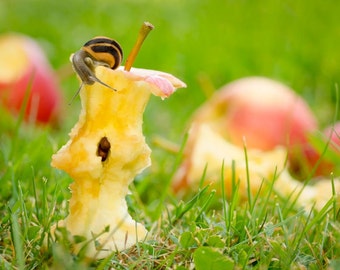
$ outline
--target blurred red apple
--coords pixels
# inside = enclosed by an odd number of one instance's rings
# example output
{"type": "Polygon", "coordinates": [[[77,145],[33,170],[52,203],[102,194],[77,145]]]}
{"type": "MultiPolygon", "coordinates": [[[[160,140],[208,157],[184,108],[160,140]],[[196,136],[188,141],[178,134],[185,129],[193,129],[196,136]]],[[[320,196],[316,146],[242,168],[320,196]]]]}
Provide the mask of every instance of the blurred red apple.
{"type": "MultiPolygon", "coordinates": [[[[206,164],[209,171],[213,168],[220,168],[222,161],[220,157],[224,155],[223,160],[227,157],[232,160],[240,157],[234,157],[232,151],[225,153],[222,147],[215,147],[213,151],[197,157],[192,154],[198,149],[204,149],[216,145],[215,139],[210,141],[208,136],[205,140],[197,140],[197,131],[202,127],[211,129],[211,132],[222,137],[226,143],[241,148],[245,145],[249,151],[258,151],[262,153],[261,157],[267,153],[274,152],[280,147],[286,149],[289,159],[294,158],[295,148],[301,148],[308,140],[309,133],[314,132],[318,126],[316,119],[306,102],[290,88],[279,82],[263,77],[249,77],[234,81],[224,86],[197,110],[192,119],[192,125],[196,128],[191,130],[184,152],[184,160],[173,180],[173,187],[176,192],[189,186],[200,179],[192,179],[193,171],[198,175],[202,175],[206,164]],[[200,159],[199,163],[202,167],[197,166],[197,159],[200,159]],[[218,160],[214,165],[212,160],[218,160]]],[[[272,169],[282,166],[282,159],[265,161],[272,164],[272,169]]]]}
{"type": "Polygon", "coordinates": [[[0,104],[13,113],[17,115],[24,105],[26,108],[24,113],[26,121],[42,123],[55,123],[59,120],[62,97],[60,89],[54,73],[48,62],[44,53],[40,46],[32,39],[26,36],[18,34],[5,34],[0,37],[0,104]]]}
{"type": "Polygon", "coordinates": [[[193,121],[196,122],[206,122],[211,125],[230,142],[239,146],[243,146],[245,142],[248,148],[254,148],[262,150],[271,150],[279,145],[288,146],[299,144],[306,141],[308,133],[317,130],[317,121],[307,103],[291,89],[282,83],[263,77],[249,77],[234,81],[226,85],[201,107],[195,115],[193,121]]]}

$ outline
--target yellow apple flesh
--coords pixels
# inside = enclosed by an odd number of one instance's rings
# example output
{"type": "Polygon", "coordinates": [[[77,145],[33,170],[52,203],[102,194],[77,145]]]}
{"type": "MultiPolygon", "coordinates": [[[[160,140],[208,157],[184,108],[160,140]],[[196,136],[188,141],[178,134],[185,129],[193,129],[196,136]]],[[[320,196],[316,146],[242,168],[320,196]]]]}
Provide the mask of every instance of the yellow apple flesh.
{"type": "MultiPolygon", "coordinates": [[[[129,213],[125,198],[129,190],[129,185],[137,174],[150,165],[150,149],[146,143],[142,128],[144,110],[151,94],[157,95],[164,98],[172,94],[176,88],[186,86],[182,82],[169,74],[154,71],[133,69],[129,72],[121,69],[114,70],[100,66],[96,68],[96,77],[118,91],[114,91],[102,84],[84,85],[80,92],[82,107],[78,121],[70,133],[70,139],[52,158],[52,165],[68,173],[74,180],[70,187],[72,194],[70,201],[69,215],[58,225],[66,228],[72,236],[81,236],[88,241],[86,247],[86,256],[92,258],[102,258],[108,256],[113,251],[125,249],[146,238],[148,232],[143,225],[133,220],[129,213]]],[[[84,243],[74,243],[75,253],[84,247],[84,243]]]]}

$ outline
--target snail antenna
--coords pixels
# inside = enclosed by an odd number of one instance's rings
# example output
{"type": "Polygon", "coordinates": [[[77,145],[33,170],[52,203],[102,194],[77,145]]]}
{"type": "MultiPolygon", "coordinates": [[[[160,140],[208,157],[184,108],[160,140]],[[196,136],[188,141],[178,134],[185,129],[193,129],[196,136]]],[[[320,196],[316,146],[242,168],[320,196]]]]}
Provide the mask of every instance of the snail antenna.
{"type": "Polygon", "coordinates": [[[82,81],[80,86],[77,91],[73,96],[71,100],[68,104],[69,105],[71,105],[76,97],[77,97],[80,91],[84,84],[84,82],[82,81]]]}
{"type": "Polygon", "coordinates": [[[92,76],[91,79],[96,82],[97,82],[110,89],[114,91],[116,91],[118,90],[114,88],[105,83],[99,79],[95,76],[92,76]]]}

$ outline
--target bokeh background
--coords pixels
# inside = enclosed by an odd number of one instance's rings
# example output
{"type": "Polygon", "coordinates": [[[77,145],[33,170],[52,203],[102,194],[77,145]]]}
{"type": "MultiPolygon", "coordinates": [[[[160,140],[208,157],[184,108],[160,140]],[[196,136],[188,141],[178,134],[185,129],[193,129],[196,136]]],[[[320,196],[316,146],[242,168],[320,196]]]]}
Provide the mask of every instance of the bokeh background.
{"type": "MultiPolygon", "coordinates": [[[[78,87],[78,82],[69,65],[69,55],[81,47],[83,43],[97,35],[105,35],[115,39],[122,45],[126,57],[134,44],[139,29],[143,21],[150,21],[155,27],[144,44],[135,63],[136,67],[155,69],[172,73],[187,83],[188,87],[180,90],[168,100],[162,101],[156,98],[152,98],[145,115],[145,132],[152,134],[157,133],[173,141],[180,142],[185,131],[190,115],[214,90],[231,81],[241,77],[257,75],[266,76],[284,82],[306,98],[322,125],[330,124],[334,117],[336,86],[339,82],[340,74],[340,18],[340,4],[336,1],[314,1],[302,0],[298,1],[202,0],[155,0],[151,1],[139,0],[110,1],[106,0],[89,1],[75,0],[64,1],[36,0],[0,0],[0,33],[9,32],[19,32],[32,36],[42,45],[53,67],[58,71],[67,104],[78,87]]],[[[65,108],[67,128],[73,124],[77,118],[79,101],[65,108]]]]}
{"type": "MultiPolygon", "coordinates": [[[[68,132],[77,121],[80,110],[79,96],[68,106],[78,88],[79,83],[69,61],[70,55],[81,48],[84,43],[95,36],[104,35],[115,39],[121,44],[126,58],[134,44],[139,30],[144,21],[150,21],[155,27],[146,40],[135,62],[135,67],[159,70],[171,73],[185,82],[188,88],[179,90],[168,99],[164,100],[152,96],[144,114],[144,132],[152,151],[152,167],[139,176],[131,187],[132,195],[127,197],[130,213],[134,216],[142,215],[151,228],[163,213],[169,214],[168,204],[173,207],[176,214],[186,208],[171,195],[170,183],[176,167],[180,162],[181,155],[167,150],[154,139],[161,137],[180,146],[184,141],[192,113],[217,90],[228,82],[247,76],[264,76],[285,83],[306,99],[320,123],[320,130],[340,118],[336,111],[337,95],[340,79],[340,2],[335,0],[314,1],[310,0],[100,0],[93,1],[77,0],[0,0],[0,34],[11,32],[23,33],[37,40],[44,50],[61,83],[64,99],[63,121],[58,129],[21,125],[17,119],[4,117],[0,108],[0,225],[0,250],[2,261],[15,268],[24,268],[24,264],[33,265],[32,269],[45,264],[53,257],[55,261],[73,260],[67,251],[61,257],[58,250],[53,254],[43,254],[40,249],[46,238],[39,232],[44,228],[43,235],[57,222],[67,216],[67,201],[70,196],[69,185],[73,180],[65,173],[50,167],[51,156],[68,140],[68,132]]],[[[313,257],[318,257],[322,265],[338,255],[336,241],[338,234],[328,232],[327,227],[332,228],[332,214],[327,212],[303,219],[286,219],[271,217],[275,211],[273,203],[267,212],[267,205],[260,206],[262,218],[249,219],[247,211],[243,210],[237,213],[237,219],[246,244],[238,245],[237,256],[242,257],[245,251],[259,248],[261,254],[268,260],[280,258],[289,265],[294,260],[309,260],[313,257]],[[269,228],[284,228],[267,256],[267,250],[254,241],[254,246],[248,244],[248,227],[242,225],[249,222],[258,236],[258,222],[266,222],[268,214],[269,228]],[[294,242],[292,246],[284,244],[289,237],[294,242]],[[272,220],[279,220],[279,225],[271,224],[272,220]],[[303,253],[296,247],[304,245],[303,253]],[[295,256],[297,251],[301,257],[295,256]]],[[[218,224],[211,220],[211,227],[218,228],[218,224]]],[[[180,225],[191,227],[191,221],[180,225]]],[[[339,217],[334,209],[334,221],[339,217]]],[[[192,258],[185,253],[185,260],[192,258]]],[[[168,225],[162,233],[168,233],[168,225]]],[[[305,217],[300,212],[297,217],[305,217]]],[[[67,269],[85,269],[71,267],[67,269]]],[[[269,243],[265,238],[265,246],[269,243]]]]}

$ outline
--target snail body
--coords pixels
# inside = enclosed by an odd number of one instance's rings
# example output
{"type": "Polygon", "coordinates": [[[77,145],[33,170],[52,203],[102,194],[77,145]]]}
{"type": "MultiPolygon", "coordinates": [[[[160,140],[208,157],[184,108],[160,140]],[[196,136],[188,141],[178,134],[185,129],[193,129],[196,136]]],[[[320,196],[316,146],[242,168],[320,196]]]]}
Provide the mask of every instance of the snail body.
{"type": "Polygon", "coordinates": [[[71,57],[72,64],[75,71],[81,79],[83,84],[91,85],[97,82],[111,89],[117,91],[97,78],[94,71],[95,67],[99,65],[107,67],[113,69],[117,69],[120,65],[122,61],[123,55],[122,50],[120,46],[115,40],[105,37],[96,37],[85,43],[81,49],[73,54],[71,57]]]}

